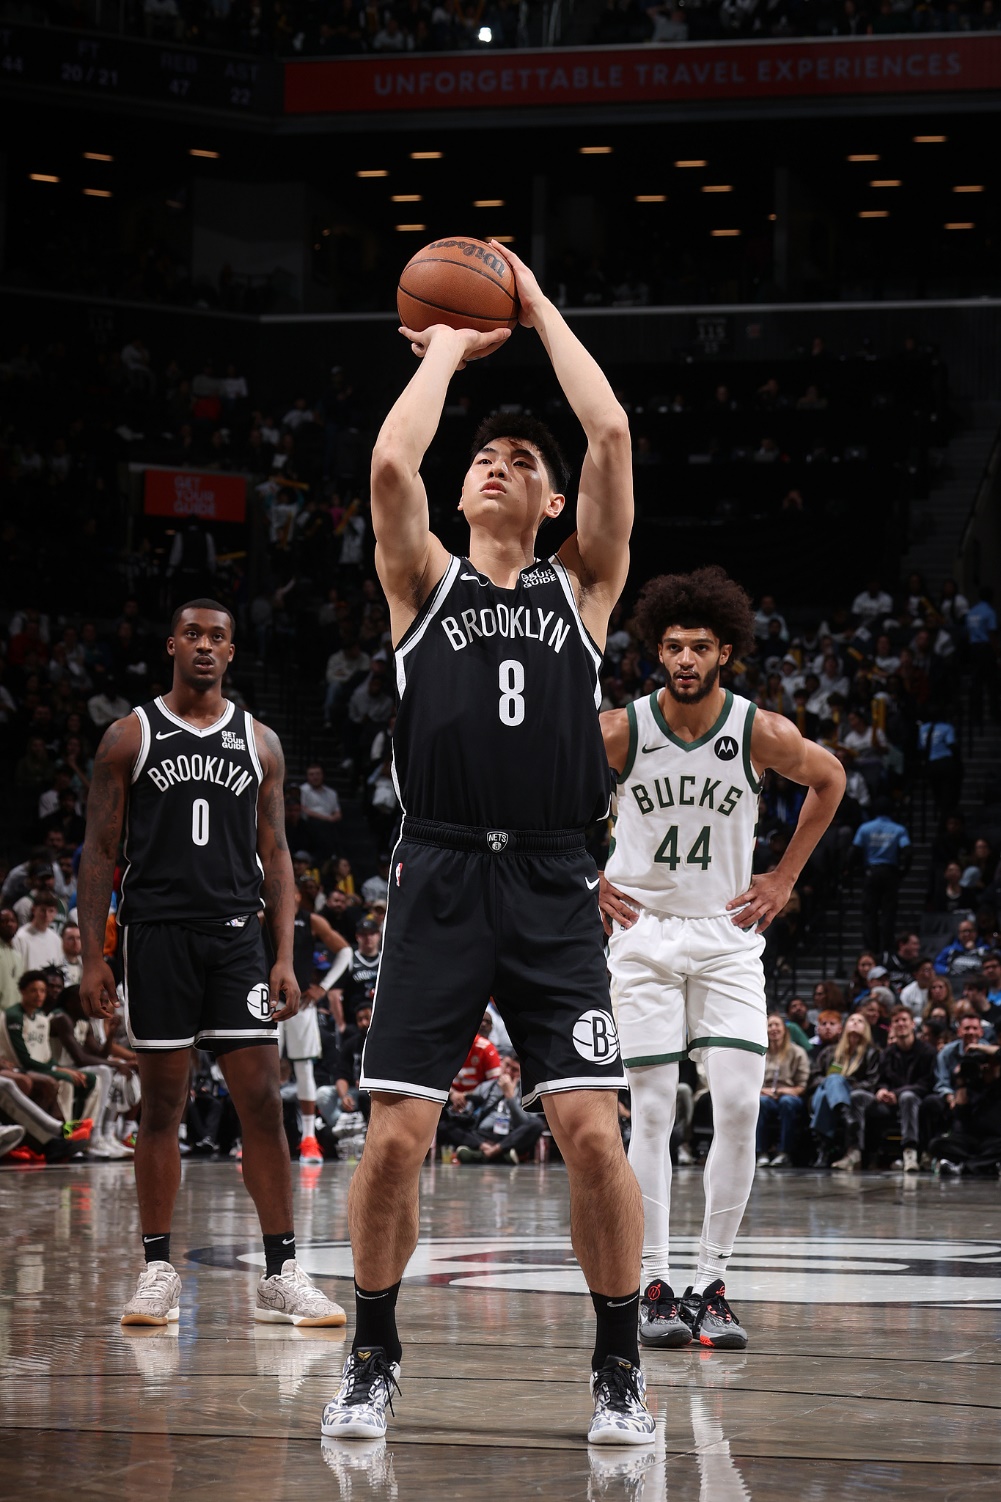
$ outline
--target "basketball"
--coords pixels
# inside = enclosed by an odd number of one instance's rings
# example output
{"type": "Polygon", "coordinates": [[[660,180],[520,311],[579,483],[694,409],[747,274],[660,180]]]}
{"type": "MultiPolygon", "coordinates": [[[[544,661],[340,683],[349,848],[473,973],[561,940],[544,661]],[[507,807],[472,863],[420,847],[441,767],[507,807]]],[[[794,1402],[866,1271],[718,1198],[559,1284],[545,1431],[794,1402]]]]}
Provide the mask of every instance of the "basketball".
{"type": "Polygon", "coordinates": [[[437,324],[488,332],[501,328],[513,329],[517,322],[519,308],[512,268],[501,252],[485,242],[474,238],[454,237],[435,241],[421,249],[404,268],[398,287],[397,307],[402,326],[418,332],[437,324]]]}

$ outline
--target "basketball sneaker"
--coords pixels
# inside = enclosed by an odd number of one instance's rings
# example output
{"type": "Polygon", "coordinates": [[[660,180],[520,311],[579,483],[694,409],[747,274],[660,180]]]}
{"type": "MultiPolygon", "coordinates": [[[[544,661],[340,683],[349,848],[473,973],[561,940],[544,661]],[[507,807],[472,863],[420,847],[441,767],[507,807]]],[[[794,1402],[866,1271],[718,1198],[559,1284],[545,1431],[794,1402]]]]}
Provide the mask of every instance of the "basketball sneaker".
{"type": "Polygon", "coordinates": [[[324,1407],[321,1424],[321,1434],[327,1438],[372,1440],[384,1437],[387,1425],[386,1408],[392,1412],[392,1390],[400,1391],[397,1379],[400,1374],[400,1364],[389,1361],[383,1348],[374,1347],[350,1353],[345,1363],[340,1386],[334,1398],[324,1407]]]}
{"type": "Polygon", "coordinates": [[[641,1369],[623,1358],[609,1355],[600,1370],[592,1373],[590,1383],[595,1405],[587,1436],[587,1443],[616,1445],[637,1444],[649,1445],[655,1430],[655,1422],[646,1405],[646,1383],[641,1369]]]}
{"type": "Polygon", "coordinates": [[[0,1159],[13,1149],[19,1147],[26,1135],[24,1128],[16,1125],[0,1125],[0,1159]]]}
{"type": "Polygon", "coordinates": [[[691,1286],[686,1290],[679,1307],[681,1317],[691,1329],[693,1339],[705,1346],[723,1350],[738,1350],[746,1348],[748,1341],[746,1332],[736,1319],[725,1298],[725,1287],[722,1279],[715,1279],[701,1295],[693,1293],[691,1286]]]}
{"type": "Polygon", "coordinates": [[[665,1348],[676,1348],[691,1344],[692,1332],[680,1316],[678,1302],[670,1286],[657,1280],[650,1284],[641,1296],[640,1306],[639,1338],[642,1345],[665,1348]]]}
{"type": "Polygon", "coordinates": [[[324,1160],[322,1151],[315,1135],[302,1138],[300,1143],[299,1154],[299,1163],[305,1165],[322,1165],[324,1160]]]}
{"type": "Polygon", "coordinates": [[[162,1326],[179,1319],[180,1279],[170,1262],[155,1260],[146,1265],[138,1280],[135,1295],[125,1306],[121,1318],[121,1325],[145,1325],[162,1326]]]}
{"type": "Polygon", "coordinates": [[[309,1327],[342,1326],[346,1324],[346,1313],[340,1306],[330,1300],[316,1287],[294,1259],[284,1261],[280,1275],[262,1276],[258,1286],[254,1316],[257,1321],[309,1327]]]}

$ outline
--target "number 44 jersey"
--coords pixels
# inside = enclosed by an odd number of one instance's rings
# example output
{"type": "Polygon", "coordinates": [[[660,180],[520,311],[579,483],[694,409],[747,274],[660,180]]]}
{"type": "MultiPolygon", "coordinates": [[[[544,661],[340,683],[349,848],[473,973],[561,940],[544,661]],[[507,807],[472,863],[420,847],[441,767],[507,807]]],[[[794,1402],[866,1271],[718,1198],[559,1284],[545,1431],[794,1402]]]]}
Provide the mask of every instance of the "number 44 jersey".
{"type": "Polygon", "coordinates": [[[724,914],[727,903],[749,887],[760,786],[751,762],[750,747],[755,705],[725,690],[722,710],[708,733],[689,743],[673,734],[660,709],[657,693],[628,705],[629,743],[626,764],[618,776],[617,814],[606,874],[614,886],[658,915],[701,919],[724,914]]]}
{"type": "Polygon", "coordinates": [[[118,912],[119,924],[223,920],[260,911],[263,870],[257,855],[257,801],[263,774],[255,742],[252,716],[229,701],[216,724],[202,729],[175,715],[158,698],[134,709],[143,737],[129,789],[124,847],[126,863],[118,912]]]}
{"type": "Polygon", "coordinates": [[[445,573],[398,646],[395,661],[400,704],[394,736],[394,774],[400,801],[409,817],[499,830],[546,830],[579,828],[607,814],[610,782],[597,715],[601,653],[582,623],[567,571],[556,556],[524,567],[512,588],[499,587],[463,558],[452,557],[445,573]]]}

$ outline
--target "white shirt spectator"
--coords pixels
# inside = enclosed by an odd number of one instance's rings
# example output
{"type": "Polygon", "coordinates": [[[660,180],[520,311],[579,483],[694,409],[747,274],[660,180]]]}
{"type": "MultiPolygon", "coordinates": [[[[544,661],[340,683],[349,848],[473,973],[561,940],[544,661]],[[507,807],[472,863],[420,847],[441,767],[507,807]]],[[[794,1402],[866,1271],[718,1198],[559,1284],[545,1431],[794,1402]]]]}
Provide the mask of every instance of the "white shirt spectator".
{"type": "Polygon", "coordinates": [[[285,415],[282,420],[284,427],[293,433],[302,423],[314,421],[314,413],[307,407],[293,406],[285,415]]]}
{"type": "Polygon", "coordinates": [[[12,947],[20,954],[24,961],[24,970],[44,969],[51,964],[61,968],[64,958],[61,939],[53,926],[39,931],[30,921],[19,928],[12,941],[12,947]]]}
{"type": "Polygon", "coordinates": [[[900,1000],[912,1013],[917,1018],[921,1017],[928,1002],[929,992],[921,988],[915,979],[903,988],[900,994],[900,1000]]]}
{"type": "Polygon", "coordinates": [[[121,694],[110,695],[103,691],[87,700],[88,715],[96,728],[103,729],[115,721],[130,713],[132,706],[121,694]]]}
{"type": "Polygon", "coordinates": [[[336,790],[324,784],[319,787],[314,787],[307,782],[300,785],[300,793],[302,812],[307,816],[317,813],[330,818],[340,815],[341,807],[336,790]]]}
{"type": "Polygon", "coordinates": [[[361,895],[364,902],[368,904],[380,901],[385,902],[387,898],[389,885],[388,880],[377,874],[365,880],[361,888],[361,895]]]}
{"type": "Polygon", "coordinates": [[[368,672],[370,665],[369,655],[364,652],[349,654],[343,648],[328,657],[325,676],[327,684],[342,684],[346,682],[358,672],[368,672]]]}
{"type": "Polygon", "coordinates": [[[246,379],[242,376],[225,376],[220,382],[221,395],[230,402],[248,398],[248,388],[246,379]]]}
{"type": "Polygon", "coordinates": [[[860,772],[855,769],[846,769],[846,795],[858,803],[863,810],[868,809],[871,801],[871,796],[868,785],[860,772]]]}
{"type": "Polygon", "coordinates": [[[880,591],[873,593],[866,589],[858,594],[852,603],[851,612],[853,616],[863,620],[870,621],[879,616],[885,616],[892,611],[893,602],[890,594],[885,591],[880,591]]]}

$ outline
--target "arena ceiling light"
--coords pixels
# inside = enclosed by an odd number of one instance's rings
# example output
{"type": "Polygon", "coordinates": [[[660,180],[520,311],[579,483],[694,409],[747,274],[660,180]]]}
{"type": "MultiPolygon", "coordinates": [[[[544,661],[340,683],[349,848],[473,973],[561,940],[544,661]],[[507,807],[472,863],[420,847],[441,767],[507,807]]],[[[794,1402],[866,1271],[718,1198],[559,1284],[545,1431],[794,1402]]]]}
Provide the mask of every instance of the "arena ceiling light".
{"type": "Polygon", "coordinates": [[[703,159],[687,159],[685,160],[679,160],[674,162],[674,167],[682,169],[704,168],[708,166],[708,161],[703,159]]]}
{"type": "Polygon", "coordinates": [[[917,135],[913,137],[914,144],[935,144],[947,142],[948,138],[946,135],[917,135]]]}
{"type": "Polygon", "coordinates": [[[189,148],[189,155],[198,158],[215,160],[220,158],[220,152],[214,150],[195,148],[189,148]]]}
{"type": "Polygon", "coordinates": [[[110,154],[84,151],[82,155],[86,160],[105,162],[114,162],[114,157],[110,154]]]}
{"type": "Polygon", "coordinates": [[[878,180],[870,180],[869,185],[872,188],[898,188],[902,186],[902,180],[884,179],[878,180]]]}
{"type": "Polygon", "coordinates": [[[971,222],[948,222],[943,227],[948,231],[954,231],[971,230],[975,229],[975,223],[971,222]]]}
{"type": "Polygon", "coordinates": [[[859,212],[858,217],[862,219],[880,219],[889,217],[889,211],[885,210],[865,210],[859,212]]]}
{"type": "Polygon", "coordinates": [[[721,238],[726,237],[739,237],[742,232],[739,228],[721,228],[719,229],[714,229],[710,231],[711,237],[721,238]]]}
{"type": "Polygon", "coordinates": [[[981,193],[985,191],[984,185],[979,185],[970,184],[966,185],[957,185],[952,188],[952,193],[967,194],[974,194],[981,193]]]}
{"type": "Polygon", "coordinates": [[[37,173],[29,173],[30,180],[43,183],[56,184],[60,182],[60,177],[57,175],[37,173]]]}
{"type": "Polygon", "coordinates": [[[398,194],[396,195],[391,195],[391,202],[396,203],[413,203],[422,202],[422,194],[398,194]]]}
{"type": "Polygon", "coordinates": [[[847,162],[856,163],[877,162],[882,159],[879,154],[849,154],[846,158],[847,162]]]}
{"type": "Polygon", "coordinates": [[[103,189],[91,188],[84,188],[82,191],[85,196],[100,198],[110,198],[113,196],[111,191],[103,189]]]}
{"type": "Polygon", "coordinates": [[[355,176],[361,179],[386,178],[389,174],[388,169],[360,169],[355,172],[355,176]]]}
{"type": "Polygon", "coordinates": [[[733,191],[733,185],[719,184],[713,185],[702,185],[700,192],[708,194],[718,194],[729,193],[733,191]]]}
{"type": "Polygon", "coordinates": [[[667,201],[667,196],[664,194],[644,194],[640,195],[636,195],[634,199],[635,203],[662,203],[667,201]]]}
{"type": "Polygon", "coordinates": [[[498,198],[494,199],[482,199],[473,201],[473,208],[484,208],[501,207],[505,206],[505,200],[498,198]]]}
{"type": "Polygon", "coordinates": [[[586,155],[605,155],[612,154],[614,149],[612,146],[581,146],[579,149],[579,154],[586,155]]]}
{"type": "Polygon", "coordinates": [[[396,232],[418,232],[425,231],[427,227],[424,223],[402,223],[395,225],[396,232]]]}
{"type": "Polygon", "coordinates": [[[409,154],[411,160],[438,160],[443,158],[444,154],[442,151],[432,150],[427,151],[413,151],[409,154]]]}

